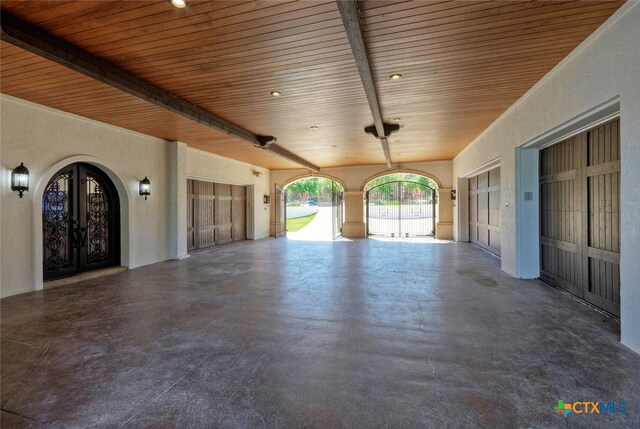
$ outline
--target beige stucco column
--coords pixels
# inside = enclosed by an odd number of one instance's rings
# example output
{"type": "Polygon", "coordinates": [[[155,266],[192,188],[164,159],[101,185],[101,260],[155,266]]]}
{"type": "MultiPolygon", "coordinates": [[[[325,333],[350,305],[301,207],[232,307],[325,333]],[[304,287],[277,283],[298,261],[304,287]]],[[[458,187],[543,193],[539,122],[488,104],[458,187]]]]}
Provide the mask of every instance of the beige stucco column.
{"type": "Polygon", "coordinates": [[[177,141],[170,141],[167,146],[170,164],[168,173],[170,190],[169,188],[170,204],[169,208],[170,230],[170,236],[169,249],[171,259],[183,259],[189,257],[187,250],[187,189],[186,185],[187,181],[187,144],[177,141]]]}
{"type": "Polygon", "coordinates": [[[436,238],[441,239],[453,239],[453,203],[451,199],[451,192],[452,188],[440,188],[438,191],[438,221],[436,227],[436,238]]]}
{"type": "Polygon", "coordinates": [[[366,226],[364,222],[364,208],[363,191],[344,191],[345,220],[342,231],[345,238],[366,238],[366,226]]]}

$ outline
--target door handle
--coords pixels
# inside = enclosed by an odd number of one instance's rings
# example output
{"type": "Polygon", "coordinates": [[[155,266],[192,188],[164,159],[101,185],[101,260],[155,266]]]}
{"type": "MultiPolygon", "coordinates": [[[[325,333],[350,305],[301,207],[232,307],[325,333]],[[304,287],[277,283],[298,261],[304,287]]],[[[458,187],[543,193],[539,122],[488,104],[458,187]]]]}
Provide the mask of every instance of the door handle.
{"type": "Polygon", "coordinates": [[[79,248],[86,247],[87,237],[87,228],[86,228],[81,227],[81,228],[73,228],[74,247],[79,248]]]}

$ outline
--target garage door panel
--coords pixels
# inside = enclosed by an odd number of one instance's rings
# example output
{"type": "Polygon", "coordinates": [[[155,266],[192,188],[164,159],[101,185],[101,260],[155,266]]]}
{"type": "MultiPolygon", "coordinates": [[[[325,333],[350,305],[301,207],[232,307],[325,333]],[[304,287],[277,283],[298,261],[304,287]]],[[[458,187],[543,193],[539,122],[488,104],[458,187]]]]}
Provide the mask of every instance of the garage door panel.
{"type": "Polygon", "coordinates": [[[500,171],[498,167],[473,177],[469,178],[469,221],[470,241],[490,251],[499,255],[501,250],[500,239],[500,171]]]}
{"type": "Polygon", "coordinates": [[[231,224],[231,214],[232,202],[230,197],[220,196],[216,198],[216,214],[217,212],[216,224],[221,225],[231,224]]]}
{"type": "Polygon", "coordinates": [[[499,251],[501,250],[500,235],[499,231],[495,230],[489,232],[490,239],[489,240],[489,246],[498,250],[499,251]]]}
{"type": "Polygon", "coordinates": [[[612,191],[611,220],[611,228],[614,233],[611,237],[611,251],[620,253],[620,233],[619,235],[620,227],[619,223],[620,215],[620,203],[619,199],[620,179],[620,174],[615,172],[612,176],[612,191]]]}
{"type": "Polygon", "coordinates": [[[618,188],[617,183],[619,179],[618,173],[588,177],[590,227],[588,234],[588,243],[590,247],[612,251],[619,252],[619,233],[618,188]],[[616,182],[615,186],[612,185],[616,182]]]}
{"type": "Polygon", "coordinates": [[[500,185],[500,169],[498,168],[499,169],[495,169],[488,172],[489,176],[489,182],[488,186],[491,187],[499,187],[500,185]]]}
{"type": "Polygon", "coordinates": [[[473,191],[477,190],[477,176],[476,176],[469,179],[469,191],[473,191]]]}
{"type": "Polygon", "coordinates": [[[541,210],[544,214],[541,224],[541,232],[542,236],[566,242],[577,243],[577,226],[576,217],[580,214],[574,203],[574,194],[577,183],[573,180],[542,184],[540,190],[541,210]]]}
{"type": "Polygon", "coordinates": [[[477,197],[473,196],[471,198],[470,196],[469,207],[469,216],[470,222],[474,224],[477,223],[478,219],[477,214],[477,197]]]}
{"type": "Polygon", "coordinates": [[[619,316],[620,287],[619,264],[619,176],[620,172],[619,151],[619,121],[615,120],[580,134],[541,151],[540,157],[541,265],[541,277],[619,316]]]}
{"type": "Polygon", "coordinates": [[[217,226],[217,231],[216,244],[223,244],[228,243],[232,241],[232,225],[230,224],[223,224],[225,225],[221,225],[217,226]]]}
{"type": "Polygon", "coordinates": [[[215,236],[215,189],[212,183],[198,181],[196,184],[198,199],[198,220],[197,237],[198,241],[197,246],[199,248],[204,248],[214,246],[216,241],[215,236]]]}
{"type": "Polygon", "coordinates": [[[205,248],[213,246],[216,244],[216,234],[215,236],[216,231],[215,226],[211,226],[205,227],[204,226],[199,229],[198,238],[198,244],[197,248],[205,248]]]}
{"type": "Polygon", "coordinates": [[[246,239],[246,187],[188,179],[187,184],[188,197],[187,202],[187,244],[188,250],[202,249],[233,241],[246,239]],[[234,211],[240,211],[239,204],[234,204],[233,192],[238,195],[238,199],[242,204],[242,212],[234,214],[234,211]],[[244,221],[235,223],[233,219],[241,219],[244,221]]]}
{"type": "Polygon", "coordinates": [[[552,280],[557,283],[561,283],[563,288],[581,297],[582,293],[577,287],[580,282],[582,265],[578,254],[552,245],[542,244],[541,255],[541,270],[542,276],[552,280]],[[563,282],[558,282],[559,279],[563,282]]]}
{"type": "Polygon", "coordinates": [[[242,186],[233,186],[232,190],[233,200],[232,215],[233,213],[233,229],[232,231],[233,241],[243,240],[246,239],[246,187],[242,186]]]}
{"type": "Polygon", "coordinates": [[[478,241],[482,243],[483,244],[488,245],[489,243],[489,233],[488,229],[484,228],[479,228],[478,241]]]}
{"type": "Polygon", "coordinates": [[[620,300],[620,288],[619,265],[614,264],[600,260],[589,258],[589,284],[588,288],[585,292],[586,299],[602,308],[615,314],[619,314],[620,300]]]}
{"type": "Polygon", "coordinates": [[[500,222],[500,191],[489,192],[488,211],[488,223],[493,226],[499,226],[500,222]]]}
{"type": "Polygon", "coordinates": [[[478,189],[481,189],[489,187],[489,174],[490,173],[486,172],[479,175],[478,176],[478,189]]]}
{"type": "Polygon", "coordinates": [[[479,193],[477,197],[478,211],[478,223],[487,224],[489,223],[489,202],[488,193],[479,193]]]}

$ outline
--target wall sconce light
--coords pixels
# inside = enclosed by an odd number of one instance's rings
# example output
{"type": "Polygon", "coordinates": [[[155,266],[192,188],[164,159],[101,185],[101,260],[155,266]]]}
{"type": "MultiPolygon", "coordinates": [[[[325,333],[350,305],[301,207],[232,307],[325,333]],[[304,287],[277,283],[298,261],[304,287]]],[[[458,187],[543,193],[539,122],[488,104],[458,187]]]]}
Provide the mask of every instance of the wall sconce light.
{"type": "Polygon", "coordinates": [[[264,204],[270,204],[270,195],[265,195],[264,194],[263,199],[264,204]]]}
{"type": "Polygon", "coordinates": [[[145,176],[145,178],[139,182],[139,193],[140,195],[145,197],[145,201],[147,198],[150,194],[150,183],[149,179],[145,176]]]}
{"type": "Polygon", "coordinates": [[[452,190],[451,191],[451,200],[454,201],[456,200],[456,190],[454,189],[452,190]]]}
{"type": "Polygon", "coordinates": [[[11,190],[19,192],[19,197],[22,198],[24,192],[29,190],[29,171],[22,163],[12,171],[11,178],[11,190]]]}
{"type": "Polygon", "coordinates": [[[261,177],[263,173],[257,170],[253,170],[253,172],[252,172],[254,176],[259,178],[260,177],[261,177]]]}

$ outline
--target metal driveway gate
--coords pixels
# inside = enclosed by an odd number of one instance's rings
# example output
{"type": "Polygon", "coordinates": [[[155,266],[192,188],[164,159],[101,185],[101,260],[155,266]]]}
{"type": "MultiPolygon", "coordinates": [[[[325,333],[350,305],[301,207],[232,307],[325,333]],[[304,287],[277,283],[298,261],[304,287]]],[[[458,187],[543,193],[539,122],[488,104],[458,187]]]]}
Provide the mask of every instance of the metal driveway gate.
{"type": "Polygon", "coordinates": [[[382,184],[370,189],[366,193],[366,206],[367,228],[368,235],[374,235],[392,237],[417,237],[434,235],[436,219],[436,194],[435,190],[426,185],[415,182],[399,181],[382,184]]]}

